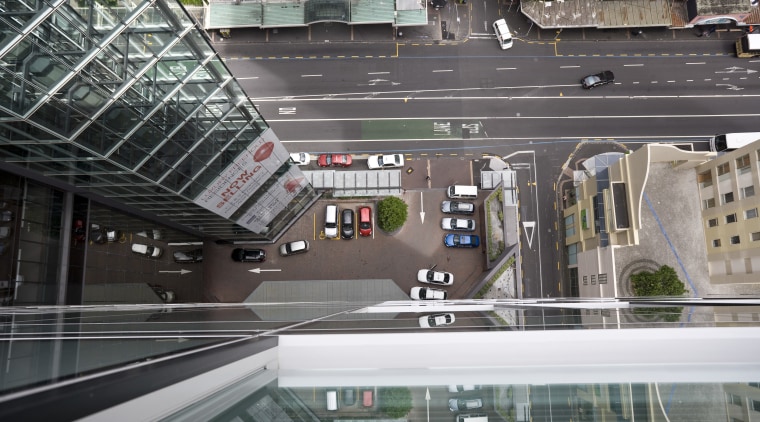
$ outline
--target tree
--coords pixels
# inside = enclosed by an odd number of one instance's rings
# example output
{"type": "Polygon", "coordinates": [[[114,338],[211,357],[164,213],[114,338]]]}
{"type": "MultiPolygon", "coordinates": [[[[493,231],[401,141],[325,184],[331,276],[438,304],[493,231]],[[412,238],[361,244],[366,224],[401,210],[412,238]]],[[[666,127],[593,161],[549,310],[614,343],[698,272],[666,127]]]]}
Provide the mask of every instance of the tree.
{"type": "Polygon", "coordinates": [[[408,216],[408,205],[402,200],[400,198],[391,196],[379,201],[377,206],[378,212],[378,227],[387,232],[392,232],[400,228],[405,222],[408,216]]]}
{"type": "Polygon", "coordinates": [[[410,390],[404,387],[396,387],[392,388],[380,388],[378,392],[378,406],[380,411],[392,418],[401,418],[408,414],[412,408],[412,398],[410,390]]]}
{"type": "Polygon", "coordinates": [[[653,273],[645,271],[632,275],[631,280],[634,293],[637,296],[680,296],[687,292],[684,283],[679,280],[676,271],[671,267],[664,265],[653,273]]]}

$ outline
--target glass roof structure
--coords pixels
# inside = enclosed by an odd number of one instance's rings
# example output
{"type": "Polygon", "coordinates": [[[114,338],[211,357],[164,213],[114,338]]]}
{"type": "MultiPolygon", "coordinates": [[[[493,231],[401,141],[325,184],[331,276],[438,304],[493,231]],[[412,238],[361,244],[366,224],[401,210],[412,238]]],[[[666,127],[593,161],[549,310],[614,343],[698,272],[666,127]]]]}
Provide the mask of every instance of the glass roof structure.
{"type": "Polygon", "coordinates": [[[284,148],[218,56],[203,31],[176,1],[163,1],[113,4],[90,1],[4,2],[0,7],[0,156],[6,164],[52,179],[134,210],[169,219],[194,234],[225,239],[273,240],[316,196],[298,168],[292,164],[284,148]]]}

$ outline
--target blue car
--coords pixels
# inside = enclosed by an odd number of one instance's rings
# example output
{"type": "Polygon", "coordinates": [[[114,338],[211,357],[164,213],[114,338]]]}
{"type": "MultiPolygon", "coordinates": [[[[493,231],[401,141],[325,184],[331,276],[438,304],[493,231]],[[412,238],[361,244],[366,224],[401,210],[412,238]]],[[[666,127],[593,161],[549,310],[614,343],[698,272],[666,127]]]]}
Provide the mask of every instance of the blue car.
{"type": "Polygon", "coordinates": [[[444,245],[447,247],[474,248],[478,247],[480,243],[479,241],[479,237],[475,235],[448,234],[444,236],[444,245]]]}

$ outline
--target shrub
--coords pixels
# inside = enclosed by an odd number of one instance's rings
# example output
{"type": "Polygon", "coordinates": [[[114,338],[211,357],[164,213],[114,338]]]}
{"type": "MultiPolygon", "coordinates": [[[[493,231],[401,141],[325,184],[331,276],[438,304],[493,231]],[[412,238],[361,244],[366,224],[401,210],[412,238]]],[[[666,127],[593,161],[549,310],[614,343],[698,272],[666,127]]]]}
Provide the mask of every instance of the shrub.
{"type": "Polygon", "coordinates": [[[664,265],[653,273],[645,271],[632,275],[631,280],[634,293],[637,296],[680,296],[687,292],[683,283],[678,278],[676,271],[671,267],[664,265]]]}
{"type": "Polygon", "coordinates": [[[400,228],[404,224],[408,217],[408,206],[404,201],[397,197],[388,197],[378,202],[377,206],[378,212],[378,227],[387,232],[392,232],[400,228]]]}
{"type": "Polygon", "coordinates": [[[412,410],[412,398],[410,390],[404,387],[396,387],[392,388],[381,388],[378,392],[378,402],[379,410],[392,418],[401,418],[407,415],[412,410]]]}

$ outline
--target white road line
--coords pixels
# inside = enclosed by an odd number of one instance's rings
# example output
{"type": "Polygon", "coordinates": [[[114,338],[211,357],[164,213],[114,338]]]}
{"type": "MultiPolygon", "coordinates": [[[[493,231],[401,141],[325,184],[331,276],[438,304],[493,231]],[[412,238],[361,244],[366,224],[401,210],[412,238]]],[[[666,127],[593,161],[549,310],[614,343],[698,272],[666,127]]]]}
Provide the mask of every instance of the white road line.
{"type": "Polygon", "coordinates": [[[515,70],[518,68],[514,68],[512,67],[510,68],[496,68],[497,72],[499,70],[515,70]]]}
{"type": "Polygon", "coordinates": [[[368,75],[377,75],[384,74],[388,74],[391,72],[368,72],[368,75]]]}
{"type": "Polygon", "coordinates": [[[567,66],[560,66],[561,69],[568,68],[580,68],[580,66],[578,65],[571,66],[569,65],[567,66]]]}
{"type": "Polygon", "coordinates": [[[439,70],[435,70],[431,71],[434,73],[445,72],[453,72],[453,70],[451,69],[443,69],[439,70]]]}
{"type": "Polygon", "coordinates": [[[252,77],[243,77],[237,78],[235,79],[241,80],[254,79],[258,79],[259,77],[254,76],[252,77]]]}
{"type": "Polygon", "coordinates": [[[688,62],[684,64],[688,65],[702,65],[707,63],[705,62],[688,62]]]}
{"type": "Polygon", "coordinates": [[[687,82],[692,82],[695,80],[687,79],[687,82]]]}
{"type": "Polygon", "coordinates": [[[666,82],[670,83],[674,83],[677,81],[673,80],[669,80],[666,82]]]}
{"type": "Polygon", "coordinates": [[[624,67],[641,67],[645,65],[642,64],[625,64],[624,67]]]}
{"type": "Polygon", "coordinates": [[[309,77],[321,77],[324,75],[320,74],[313,74],[309,75],[302,75],[300,76],[304,78],[309,77]]]}

